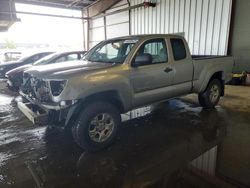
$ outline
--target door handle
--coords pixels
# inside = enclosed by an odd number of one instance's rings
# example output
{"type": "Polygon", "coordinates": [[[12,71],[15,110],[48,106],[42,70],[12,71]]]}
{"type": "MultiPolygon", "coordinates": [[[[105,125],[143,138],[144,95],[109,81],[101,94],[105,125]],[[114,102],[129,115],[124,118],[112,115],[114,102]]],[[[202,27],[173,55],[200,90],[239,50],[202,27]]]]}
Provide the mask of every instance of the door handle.
{"type": "Polygon", "coordinates": [[[169,67],[168,67],[163,71],[167,73],[168,73],[172,71],[173,71],[173,69],[169,67]]]}

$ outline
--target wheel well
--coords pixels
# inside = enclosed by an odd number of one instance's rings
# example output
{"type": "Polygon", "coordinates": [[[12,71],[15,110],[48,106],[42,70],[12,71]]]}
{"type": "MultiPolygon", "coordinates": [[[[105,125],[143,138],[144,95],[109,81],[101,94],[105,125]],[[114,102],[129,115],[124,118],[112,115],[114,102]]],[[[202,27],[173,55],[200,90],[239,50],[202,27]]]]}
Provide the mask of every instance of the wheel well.
{"type": "Polygon", "coordinates": [[[102,92],[95,94],[91,95],[85,98],[83,102],[84,104],[99,100],[106,101],[112,104],[117,107],[120,113],[124,112],[124,107],[119,95],[117,91],[104,91],[106,92],[102,92]]]}
{"type": "Polygon", "coordinates": [[[223,72],[221,71],[214,73],[210,79],[208,84],[209,86],[210,81],[215,80],[213,79],[218,79],[221,83],[223,87],[222,86],[222,91],[221,96],[224,96],[224,87],[223,72]]]}
{"type": "Polygon", "coordinates": [[[84,99],[79,101],[79,105],[76,106],[76,108],[73,108],[71,113],[73,114],[69,115],[68,113],[65,123],[65,126],[71,126],[70,121],[77,119],[78,116],[81,111],[82,108],[92,102],[100,100],[104,101],[108,101],[109,102],[115,106],[116,106],[120,113],[123,113],[124,111],[124,107],[119,95],[118,92],[114,91],[105,91],[107,92],[102,92],[95,94],[89,96],[84,99]]]}
{"type": "Polygon", "coordinates": [[[222,81],[223,72],[221,71],[214,73],[210,79],[210,81],[214,79],[217,79],[222,81]]]}

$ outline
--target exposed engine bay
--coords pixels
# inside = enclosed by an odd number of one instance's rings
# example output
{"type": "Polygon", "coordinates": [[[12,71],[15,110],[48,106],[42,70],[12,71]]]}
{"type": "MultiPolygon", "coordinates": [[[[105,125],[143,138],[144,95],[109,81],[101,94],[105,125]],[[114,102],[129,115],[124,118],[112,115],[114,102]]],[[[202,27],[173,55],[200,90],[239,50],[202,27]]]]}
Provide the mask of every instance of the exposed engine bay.
{"type": "Polygon", "coordinates": [[[47,80],[37,78],[25,73],[24,80],[23,78],[23,83],[21,87],[21,92],[31,98],[37,100],[37,102],[44,103],[53,103],[53,102],[52,98],[60,95],[66,83],[65,81],[47,80]]]}
{"type": "Polygon", "coordinates": [[[58,80],[47,80],[34,77],[28,73],[24,73],[24,77],[23,82],[20,88],[20,93],[24,101],[18,104],[20,110],[35,124],[48,124],[56,122],[58,123],[62,122],[63,123],[67,123],[72,114],[73,113],[69,111],[76,109],[70,107],[77,102],[77,100],[71,101],[63,101],[57,102],[53,101],[53,98],[59,96],[65,87],[66,81],[58,80]]]}

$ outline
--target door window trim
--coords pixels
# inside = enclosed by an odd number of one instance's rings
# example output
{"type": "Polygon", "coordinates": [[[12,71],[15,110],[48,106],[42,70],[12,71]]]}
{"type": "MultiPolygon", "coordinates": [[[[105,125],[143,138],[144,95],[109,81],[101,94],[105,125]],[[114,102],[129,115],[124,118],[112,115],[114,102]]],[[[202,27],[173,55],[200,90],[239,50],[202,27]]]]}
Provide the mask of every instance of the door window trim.
{"type": "Polygon", "coordinates": [[[144,44],[148,42],[156,40],[160,40],[164,41],[165,45],[165,47],[167,55],[167,60],[165,61],[154,63],[146,65],[141,65],[137,67],[151,66],[152,65],[165,64],[169,63],[170,56],[169,55],[169,48],[167,39],[164,37],[160,37],[158,38],[153,38],[146,40],[139,45],[132,59],[131,66],[131,68],[134,61],[135,61],[136,55],[137,53],[144,44]]]}

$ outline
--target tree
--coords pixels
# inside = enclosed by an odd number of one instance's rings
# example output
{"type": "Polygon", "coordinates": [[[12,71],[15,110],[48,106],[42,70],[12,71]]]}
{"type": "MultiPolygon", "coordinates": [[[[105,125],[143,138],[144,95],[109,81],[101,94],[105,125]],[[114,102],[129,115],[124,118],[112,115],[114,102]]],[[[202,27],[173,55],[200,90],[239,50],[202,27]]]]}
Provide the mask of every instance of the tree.
{"type": "Polygon", "coordinates": [[[12,49],[16,49],[16,45],[14,41],[8,39],[4,39],[4,42],[5,48],[12,49]]]}

